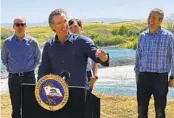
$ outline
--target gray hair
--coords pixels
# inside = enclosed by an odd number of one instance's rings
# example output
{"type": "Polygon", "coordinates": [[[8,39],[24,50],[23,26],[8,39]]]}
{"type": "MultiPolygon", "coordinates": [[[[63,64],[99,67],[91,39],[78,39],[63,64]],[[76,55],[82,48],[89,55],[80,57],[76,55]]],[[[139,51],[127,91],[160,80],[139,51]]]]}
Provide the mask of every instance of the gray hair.
{"type": "Polygon", "coordinates": [[[151,10],[151,12],[155,12],[159,14],[160,16],[160,20],[163,20],[164,18],[164,14],[163,10],[162,10],[158,8],[155,8],[151,10]]]}
{"type": "Polygon", "coordinates": [[[54,16],[58,15],[65,14],[67,18],[67,13],[64,11],[66,10],[64,10],[60,8],[61,9],[57,9],[51,12],[50,16],[49,14],[49,19],[48,19],[50,27],[53,23],[54,25],[53,18],[54,16]]]}

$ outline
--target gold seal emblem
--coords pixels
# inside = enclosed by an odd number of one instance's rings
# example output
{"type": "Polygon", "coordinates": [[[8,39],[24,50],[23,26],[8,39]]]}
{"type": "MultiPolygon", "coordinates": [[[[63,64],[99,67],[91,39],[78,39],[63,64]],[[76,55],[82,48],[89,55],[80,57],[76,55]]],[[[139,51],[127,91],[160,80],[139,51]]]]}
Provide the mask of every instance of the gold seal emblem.
{"type": "Polygon", "coordinates": [[[35,96],[36,100],[40,106],[47,110],[51,111],[55,111],[60,109],[64,107],[68,100],[69,96],[69,91],[68,86],[65,80],[61,77],[57,75],[49,74],[51,75],[46,75],[40,79],[39,80],[37,83],[35,87],[35,96]]]}

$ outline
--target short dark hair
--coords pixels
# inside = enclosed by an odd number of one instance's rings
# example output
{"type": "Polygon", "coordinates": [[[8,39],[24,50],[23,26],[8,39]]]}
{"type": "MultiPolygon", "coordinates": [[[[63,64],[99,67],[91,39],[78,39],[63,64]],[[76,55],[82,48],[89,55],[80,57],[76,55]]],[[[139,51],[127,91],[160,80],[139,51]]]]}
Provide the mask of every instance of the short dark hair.
{"type": "Polygon", "coordinates": [[[69,26],[75,23],[76,21],[77,23],[80,27],[82,27],[82,23],[80,19],[78,19],[72,18],[74,19],[70,19],[68,22],[68,24],[69,26]]]}
{"type": "Polygon", "coordinates": [[[162,10],[158,8],[155,8],[151,10],[151,12],[155,12],[159,14],[160,16],[160,20],[163,20],[164,18],[164,14],[163,10],[162,10]]]}
{"type": "Polygon", "coordinates": [[[66,11],[60,8],[58,9],[57,9],[51,12],[51,15],[50,13],[48,21],[50,26],[54,23],[53,21],[53,17],[57,15],[65,14],[67,18],[67,13],[65,12],[66,11]]]}

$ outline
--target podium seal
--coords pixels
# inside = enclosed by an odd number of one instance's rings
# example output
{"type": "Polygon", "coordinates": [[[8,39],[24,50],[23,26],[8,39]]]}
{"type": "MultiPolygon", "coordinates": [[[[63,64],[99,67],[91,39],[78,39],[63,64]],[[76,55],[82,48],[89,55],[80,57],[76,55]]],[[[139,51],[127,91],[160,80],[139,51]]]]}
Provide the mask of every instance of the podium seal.
{"type": "Polygon", "coordinates": [[[57,75],[49,74],[51,75],[46,75],[40,79],[39,80],[36,84],[35,89],[35,96],[36,100],[40,106],[47,110],[52,111],[60,110],[60,109],[64,107],[68,100],[69,96],[69,91],[68,86],[65,80],[61,77],[57,75]]]}

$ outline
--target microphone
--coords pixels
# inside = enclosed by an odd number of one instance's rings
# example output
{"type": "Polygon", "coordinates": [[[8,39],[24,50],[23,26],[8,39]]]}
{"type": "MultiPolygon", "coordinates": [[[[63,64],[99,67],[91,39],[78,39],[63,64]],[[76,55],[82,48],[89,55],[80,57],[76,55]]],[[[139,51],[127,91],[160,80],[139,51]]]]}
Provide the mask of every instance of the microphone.
{"type": "Polygon", "coordinates": [[[66,82],[69,78],[70,80],[70,72],[69,72],[65,70],[63,70],[60,75],[63,79],[64,77],[64,79],[66,82]]]}

